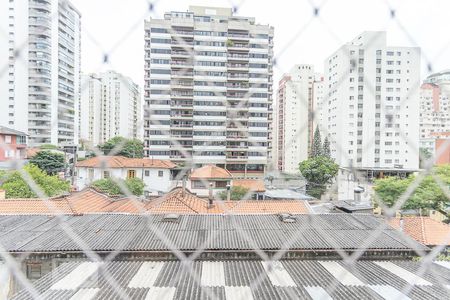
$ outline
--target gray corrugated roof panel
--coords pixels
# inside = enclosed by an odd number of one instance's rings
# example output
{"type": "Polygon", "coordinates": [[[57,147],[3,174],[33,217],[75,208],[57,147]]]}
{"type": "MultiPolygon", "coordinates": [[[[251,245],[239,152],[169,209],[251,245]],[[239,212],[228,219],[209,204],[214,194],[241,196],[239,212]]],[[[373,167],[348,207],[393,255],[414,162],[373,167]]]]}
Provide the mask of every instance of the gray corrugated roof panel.
{"type": "Polygon", "coordinates": [[[62,224],[59,218],[44,216],[0,216],[0,245],[12,252],[38,252],[83,251],[83,244],[96,251],[170,251],[172,247],[186,251],[193,251],[203,246],[207,250],[251,250],[256,247],[265,250],[276,250],[287,245],[294,250],[319,249],[365,249],[366,240],[373,236],[377,236],[366,248],[380,250],[415,250],[428,250],[429,249],[383,223],[384,221],[371,215],[328,214],[324,215],[295,215],[296,222],[286,224],[276,215],[182,215],[178,222],[161,222],[161,215],[115,215],[94,214],[81,216],[64,216],[62,224]],[[72,235],[64,232],[64,226],[71,229],[72,235]]]}
{"type": "MultiPolygon", "coordinates": [[[[46,297],[61,299],[70,299],[74,294],[81,295],[90,294],[95,299],[105,299],[118,298],[121,291],[131,299],[141,299],[151,296],[170,296],[169,299],[204,299],[212,295],[219,299],[231,299],[240,293],[248,293],[246,298],[261,299],[313,299],[318,295],[331,297],[335,299],[383,299],[382,295],[408,297],[415,299],[449,299],[450,291],[446,286],[450,285],[450,279],[447,275],[450,270],[433,263],[424,272],[420,272],[422,266],[420,262],[394,260],[390,261],[358,261],[349,265],[342,261],[282,260],[275,263],[272,268],[268,268],[268,263],[257,260],[242,260],[196,261],[184,264],[180,261],[116,261],[102,263],[100,268],[92,268],[95,264],[91,262],[72,262],[63,264],[50,273],[33,283],[36,291],[46,297]],[[422,280],[415,283],[405,281],[400,275],[405,272],[422,280]],[[90,276],[76,277],[77,273],[95,269],[97,271],[90,276]],[[393,266],[389,271],[382,264],[389,264],[393,266]],[[105,269],[112,279],[106,280],[105,269]],[[74,286],[69,289],[64,286],[74,286]],[[109,283],[113,279],[113,286],[109,283]]],[[[30,295],[24,290],[11,297],[15,300],[29,299],[30,295]]]]}

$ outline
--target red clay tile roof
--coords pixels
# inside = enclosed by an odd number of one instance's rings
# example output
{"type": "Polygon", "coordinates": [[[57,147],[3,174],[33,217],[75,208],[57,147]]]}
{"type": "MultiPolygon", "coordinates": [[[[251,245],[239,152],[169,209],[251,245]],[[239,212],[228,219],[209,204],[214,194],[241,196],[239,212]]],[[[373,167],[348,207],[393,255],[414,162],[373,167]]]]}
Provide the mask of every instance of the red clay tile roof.
{"type": "Polygon", "coordinates": [[[190,177],[192,179],[231,179],[232,175],[228,170],[218,167],[214,165],[208,165],[195,169],[191,172],[190,177]]]}
{"type": "Polygon", "coordinates": [[[76,164],[77,167],[104,168],[143,168],[141,167],[150,168],[156,168],[171,169],[176,167],[177,165],[168,160],[164,160],[145,158],[129,158],[121,156],[102,156],[100,157],[94,157],[81,161],[76,164]]]}
{"type": "MultiPolygon", "coordinates": [[[[410,216],[412,217],[403,217],[403,231],[417,241],[426,245],[450,245],[450,225],[434,220],[429,217],[410,216]]],[[[394,218],[389,221],[389,224],[395,228],[400,229],[400,218],[394,218]]]]}
{"type": "Polygon", "coordinates": [[[207,200],[197,197],[186,190],[183,194],[182,188],[175,188],[164,196],[148,201],[144,201],[124,197],[119,199],[109,197],[92,189],[89,188],[70,195],[47,200],[37,199],[12,199],[0,200],[0,215],[45,214],[45,215],[68,214],[113,213],[127,213],[131,214],[150,213],[202,214],[206,214],[210,213],[217,214],[227,213],[234,214],[269,214],[285,212],[296,213],[310,213],[304,201],[292,200],[257,200],[223,201],[215,200],[213,206],[209,207],[207,200]]]}
{"type": "Polygon", "coordinates": [[[263,192],[267,189],[265,189],[264,181],[261,179],[233,179],[233,186],[240,186],[249,189],[250,191],[257,192],[263,192]]]}
{"type": "Polygon", "coordinates": [[[176,188],[163,196],[150,201],[145,207],[149,212],[156,213],[198,214],[216,213],[245,214],[271,214],[284,212],[297,213],[310,213],[304,201],[292,200],[254,200],[226,201],[214,200],[213,208],[208,206],[208,200],[200,198],[187,191],[183,194],[182,188],[176,188]]]}

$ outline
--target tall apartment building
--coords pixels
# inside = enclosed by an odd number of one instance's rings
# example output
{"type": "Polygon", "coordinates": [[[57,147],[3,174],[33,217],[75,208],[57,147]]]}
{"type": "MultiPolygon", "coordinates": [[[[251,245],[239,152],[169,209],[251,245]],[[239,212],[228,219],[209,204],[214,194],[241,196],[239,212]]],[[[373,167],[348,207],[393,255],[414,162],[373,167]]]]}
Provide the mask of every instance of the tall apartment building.
{"type": "Polygon", "coordinates": [[[341,167],[352,167],[362,170],[367,170],[368,174],[375,176],[381,172],[385,174],[392,170],[399,172],[417,170],[419,166],[418,152],[419,144],[419,97],[420,75],[420,48],[412,47],[394,47],[386,45],[386,32],[364,32],[352,41],[342,46],[325,61],[325,75],[326,93],[324,99],[328,113],[326,122],[331,141],[332,155],[341,167]]]}
{"type": "Polygon", "coordinates": [[[49,0],[18,0],[6,1],[0,1],[0,31],[5,34],[0,34],[0,94],[3,98],[0,102],[0,124],[29,134],[29,145],[33,146],[49,143],[62,146],[77,144],[77,109],[80,87],[80,14],[74,6],[68,1],[49,0]]]}
{"type": "Polygon", "coordinates": [[[450,134],[450,70],[445,71],[433,74],[428,77],[421,86],[420,93],[420,147],[428,149],[430,153],[435,153],[435,140],[438,138],[447,138],[450,134]]]}
{"type": "Polygon", "coordinates": [[[311,143],[314,129],[312,114],[314,110],[314,84],[315,80],[314,67],[310,65],[295,65],[289,72],[283,76],[279,83],[277,98],[277,142],[278,170],[288,173],[299,173],[298,167],[300,162],[308,158],[311,143]]]}
{"type": "Polygon", "coordinates": [[[189,164],[200,165],[212,163],[225,168],[232,172],[243,174],[253,174],[265,172],[271,149],[272,113],[272,80],[273,28],[267,25],[256,24],[254,18],[234,16],[231,9],[193,6],[186,12],[170,12],[165,14],[163,19],[152,19],[145,23],[145,95],[144,131],[145,151],[147,156],[189,164]]]}
{"type": "Polygon", "coordinates": [[[141,116],[141,99],[138,85],[129,78],[113,71],[103,72],[104,73],[83,75],[81,82],[82,89],[80,101],[80,120],[79,137],[80,139],[93,145],[97,145],[106,141],[116,136],[122,136],[128,138],[141,138],[142,133],[140,129],[142,127],[141,116]]]}

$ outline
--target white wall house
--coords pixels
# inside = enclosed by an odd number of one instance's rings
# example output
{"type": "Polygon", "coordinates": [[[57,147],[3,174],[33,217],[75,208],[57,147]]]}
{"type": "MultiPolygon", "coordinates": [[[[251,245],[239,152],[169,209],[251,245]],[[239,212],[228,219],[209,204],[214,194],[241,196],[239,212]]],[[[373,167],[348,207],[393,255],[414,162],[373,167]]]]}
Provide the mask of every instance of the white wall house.
{"type": "Polygon", "coordinates": [[[134,177],[142,179],[145,185],[144,191],[146,195],[161,195],[167,192],[175,186],[172,170],[177,166],[171,162],[164,160],[129,158],[118,156],[107,156],[102,158],[98,157],[91,158],[77,163],[76,168],[76,186],[79,191],[90,185],[93,181],[111,177],[125,180],[125,179],[134,177]]]}

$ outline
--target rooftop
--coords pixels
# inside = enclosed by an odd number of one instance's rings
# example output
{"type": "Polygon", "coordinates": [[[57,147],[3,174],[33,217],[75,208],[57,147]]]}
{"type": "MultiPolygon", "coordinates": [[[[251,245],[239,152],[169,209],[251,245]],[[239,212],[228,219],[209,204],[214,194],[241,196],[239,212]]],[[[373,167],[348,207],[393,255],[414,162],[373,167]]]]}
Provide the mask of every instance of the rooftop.
{"type": "MultiPolygon", "coordinates": [[[[270,262],[255,260],[220,260],[218,261],[196,261],[184,265],[179,261],[119,261],[99,263],[95,262],[75,262],[65,263],[33,284],[37,292],[45,299],[118,299],[124,294],[130,299],[205,299],[209,297],[216,299],[355,299],[449,299],[450,262],[434,262],[422,274],[420,262],[394,260],[386,261],[360,261],[348,266],[342,261],[285,260],[270,262]],[[109,284],[113,279],[116,284],[109,284]],[[104,270],[108,270],[108,276],[104,270]]],[[[24,290],[13,296],[14,300],[31,299],[32,295],[24,290]]]]}
{"type": "Polygon", "coordinates": [[[145,158],[129,158],[122,156],[97,156],[81,161],[77,162],[76,167],[102,168],[152,168],[173,169],[177,165],[168,160],[164,160],[145,158]]]}
{"type": "Polygon", "coordinates": [[[27,136],[28,134],[24,132],[13,129],[8,127],[2,126],[0,126],[0,134],[15,135],[27,136]]]}
{"type": "Polygon", "coordinates": [[[46,215],[69,214],[112,213],[119,213],[138,214],[142,213],[163,214],[169,213],[186,214],[202,214],[217,213],[240,214],[268,214],[285,212],[296,213],[309,213],[309,207],[304,201],[292,200],[256,200],[222,201],[216,200],[213,206],[209,206],[207,200],[198,197],[188,191],[183,192],[182,188],[176,188],[161,197],[150,200],[142,200],[135,198],[114,198],[90,188],[77,192],[73,193],[67,196],[56,197],[48,200],[40,199],[8,199],[0,200],[0,215],[24,215],[29,214],[46,215]]]}
{"type": "Polygon", "coordinates": [[[214,165],[207,165],[193,170],[190,175],[190,179],[200,179],[198,180],[206,179],[204,180],[211,179],[230,179],[232,178],[232,174],[227,170],[214,165]]]}
{"type": "Polygon", "coordinates": [[[240,186],[248,189],[253,192],[262,192],[266,191],[264,183],[265,182],[261,179],[233,179],[233,186],[240,186]]]}
{"type": "Polygon", "coordinates": [[[336,249],[344,249],[348,251],[363,251],[365,255],[376,252],[378,258],[385,253],[391,257],[395,253],[412,253],[417,250],[429,251],[427,248],[386,224],[384,220],[370,215],[344,214],[309,215],[292,215],[290,222],[282,221],[278,215],[176,215],[170,216],[161,214],[143,215],[111,214],[91,214],[79,216],[68,215],[59,217],[38,215],[16,216],[0,216],[0,245],[8,252],[47,253],[63,253],[71,252],[83,254],[83,247],[64,231],[62,225],[70,227],[73,233],[93,251],[107,252],[115,250],[125,252],[165,253],[171,256],[173,248],[188,252],[204,247],[203,255],[208,252],[231,254],[246,252],[253,256],[255,247],[269,252],[285,249],[296,255],[312,255],[316,257],[321,253],[326,256],[336,254],[336,249]]]}
{"type": "MultiPolygon", "coordinates": [[[[434,246],[437,245],[450,245],[450,225],[434,220],[429,217],[412,216],[410,217],[403,217],[403,232],[407,234],[417,241],[426,245],[434,246]]],[[[395,228],[400,229],[400,218],[394,218],[389,221],[389,224],[395,228]]]]}

